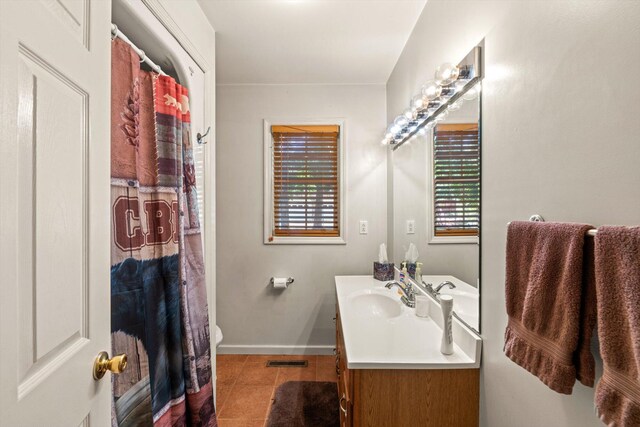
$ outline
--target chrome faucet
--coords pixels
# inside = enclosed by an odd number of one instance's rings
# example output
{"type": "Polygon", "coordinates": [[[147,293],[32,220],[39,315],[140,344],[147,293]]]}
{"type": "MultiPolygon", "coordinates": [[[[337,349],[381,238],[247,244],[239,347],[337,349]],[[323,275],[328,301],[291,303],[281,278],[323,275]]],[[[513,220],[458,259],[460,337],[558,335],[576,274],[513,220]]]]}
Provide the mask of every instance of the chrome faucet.
{"type": "Polygon", "coordinates": [[[435,296],[435,294],[432,283],[427,283],[424,281],[422,281],[422,286],[423,284],[430,295],[435,296]]]}
{"type": "Polygon", "coordinates": [[[452,289],[456,288],[456,285],[449,281],[445,281],[440,284],[434,289],[434,292],[436,295],[440,293],[440,291],[444,286],[448,286],[451,290],[452,289]]]}
{"type": "Polygon", "coordinates": [[[394,281],[386,284],[384,288],[391,289],[393,286],[397,286],[401,290],[403,294],[401,300],[406,306],[411,308],[415,308],[415,291],[411,283],[409,282],[404,285],[398,282],[394,281]]]}

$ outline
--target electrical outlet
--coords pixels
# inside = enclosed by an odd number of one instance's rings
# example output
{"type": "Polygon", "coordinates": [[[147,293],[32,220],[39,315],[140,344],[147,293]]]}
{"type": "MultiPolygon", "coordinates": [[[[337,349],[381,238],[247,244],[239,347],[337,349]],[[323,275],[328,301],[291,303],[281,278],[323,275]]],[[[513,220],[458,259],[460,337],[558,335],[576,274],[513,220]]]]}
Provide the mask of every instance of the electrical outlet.
{"type": "Polygon", "coordinates": [[[368,221],[364,220],[360,220],[362,221],[359,221],[359,230],[360,234],[368,234],[368,221]]]}
{"type": "Polygon", "coordinates": [[[407,220],[406,223],[406,234],[415,234],[415,220],[407,220]]]}

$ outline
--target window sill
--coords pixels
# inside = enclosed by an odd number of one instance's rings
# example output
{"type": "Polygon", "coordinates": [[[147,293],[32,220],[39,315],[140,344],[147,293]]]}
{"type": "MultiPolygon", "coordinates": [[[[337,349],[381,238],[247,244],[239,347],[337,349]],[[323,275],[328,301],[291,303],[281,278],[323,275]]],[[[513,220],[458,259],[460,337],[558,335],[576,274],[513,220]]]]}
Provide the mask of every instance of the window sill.
{"type": "Polygon", "coordinates": [[[299,245],[345,245],[346,243],[343,237],[273,237],[272,242],[265,239],[264,244],[269,245],[280,245],[284,244],[299,245]]]}
{"type": "Polygon", "coordinates": [[[477,236],[431,236],[430,241],[429,239],[429,244],[479,244],[479,240],[477,236]]]}

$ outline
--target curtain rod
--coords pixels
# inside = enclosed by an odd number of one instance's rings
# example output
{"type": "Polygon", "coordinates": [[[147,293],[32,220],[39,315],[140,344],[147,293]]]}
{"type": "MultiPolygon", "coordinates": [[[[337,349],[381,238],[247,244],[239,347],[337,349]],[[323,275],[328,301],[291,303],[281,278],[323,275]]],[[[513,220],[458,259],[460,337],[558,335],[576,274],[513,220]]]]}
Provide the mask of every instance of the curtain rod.
{"type": "Polygon", "coordinates": [[[144,51],[136,46],[129,38],[118,29],[117,25],[111,23],[111,30],[112,38],[119,38],[131,46],[134,51],[140,56],[142,62],[144,62],[149,65],[152,69],[154,71],[161,75],[166,76],[167,74],[162,71],[160,67],[147,57],[144,51]]]}

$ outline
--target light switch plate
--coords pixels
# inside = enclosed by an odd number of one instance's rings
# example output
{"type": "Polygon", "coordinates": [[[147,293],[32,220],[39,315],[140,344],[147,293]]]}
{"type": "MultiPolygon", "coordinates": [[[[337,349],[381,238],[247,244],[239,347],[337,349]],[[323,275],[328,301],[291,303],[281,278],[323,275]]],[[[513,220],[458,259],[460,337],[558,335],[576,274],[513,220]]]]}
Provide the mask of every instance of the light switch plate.
{"type": "Polygon", "coordinates": [[[362,234],[368,234],[368,221],[364,220],[360,220],[359,223],[359,233],[362,234]]]}
{"type": "Polygon", "coordinates": [[[406,223],[406,234],[415,234],[415,220],[407,220],[406,223]]]}

